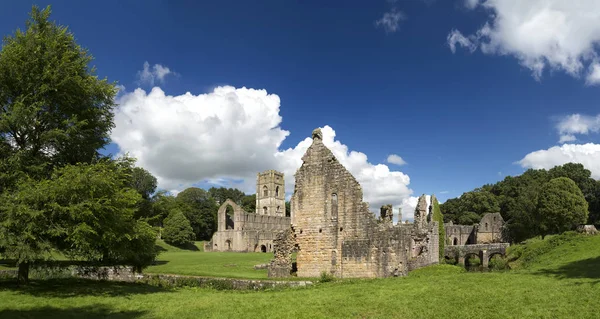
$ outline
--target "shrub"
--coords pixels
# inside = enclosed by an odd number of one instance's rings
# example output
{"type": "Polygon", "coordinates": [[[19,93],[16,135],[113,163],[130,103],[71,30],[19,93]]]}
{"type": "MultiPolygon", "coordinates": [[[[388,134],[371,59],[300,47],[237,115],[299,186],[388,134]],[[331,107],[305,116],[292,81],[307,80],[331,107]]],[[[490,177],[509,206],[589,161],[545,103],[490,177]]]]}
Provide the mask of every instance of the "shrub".
{"type": "Polygon", "coordinates": [[[175,210],[165,219],[164,224],[164,228],[162,236],[165,242],[177,246],[183,246],[187,244],[191,244],[194,237],[193,230],[188,219],[184,215],[181,211],[175,210]]]}
{"type": "Polygon", "coordinates": [[[331,282],[335,280],[335,277],[331,274],[327,272],[324,271],[322,272],[321,273],[319,282],[331,282]]]}

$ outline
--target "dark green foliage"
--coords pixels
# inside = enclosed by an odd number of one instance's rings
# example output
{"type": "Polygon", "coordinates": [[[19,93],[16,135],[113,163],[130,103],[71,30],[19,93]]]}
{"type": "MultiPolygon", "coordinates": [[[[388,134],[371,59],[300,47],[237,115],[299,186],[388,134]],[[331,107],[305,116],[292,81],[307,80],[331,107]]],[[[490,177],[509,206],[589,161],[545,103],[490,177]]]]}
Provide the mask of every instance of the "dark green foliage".
{"type": "Polygon", "coordinates": [[[444,257],[444,251],[446,235],[444,225],[444,218],[442,214],[440,209],[440,205],[436,197],[432,196],[433,215],[432,220],[438,222],[439,232],[439,260],[441,261],[445,260],[444,257]]]}
{"type": "Polygon", "coordinates": [[[232,201],[241,206],[242,206],[242,200],[246,195],[241,191],[237,189],[220,187],[220,188],[211,187],[208,191],[209,194],[219,205],[223,203],[228,199],[232,200],[232,201]]]}
{"type": "Polygon", "coordinates": [[[536,219],[541,235],[544,236],[548,234],[557,234],[569,230],[573,230],[577,225],[586,223],[588,216],[588,205],[583,194],[575,182],[569,178],[565,177],[555,178],[544,184],[539,195],[538,203],[536,213],[536,219]]]}
{"type": "Polygon", "coordinates": [[[131,159],[123,159],[118,161],[104,160],[94,164],[68,165],[55,171],[50,179],[38,181],[26,179],[19,183],[14,191],[4,193],[0,197],[0,243],[5,249],[4,256],[16,260],[18,264],[28,264],[49,258],[50,250],[58,250],[71,259],[79,259],[106,264],[128,264],[140,269],[152,262],[156,255],[154,244],[156,234],[147,223],[134,218],[134,213],[141,196],[133,189],[128,187],[132,163],[131,159]]]}
{"type": "Polygon", "coordinates": [[[109,143],[109,134],[114,125],[113,120],[114,97],[117,91],[114,84],[98,79],[93,68],[88,67],[93,57],[76,43],[73,35],[66,28],[49,21],[50,7],[43,10],[33,6],[25,31],[17,30],[13,36],[5,37],[0,56],[0,154],[0,183],[5,187],[15,186],[19,179],[28,176],[35,179],[48,178],[55,167],[82,162],[89,162],[99,157],[98,150],[109,143]]]}
{"type": "Polygon", "coordinates": [[[143,199],[147,200],[151,198],[157,187],[157,179],[149,172],[143,168],[139,167],[134,167],[132,171],[132,178],[131,187],[137,191],[141,195],[143,199]]]}
{"type": "Polygon", "coordinates": [[[174,210],[164,221],[164,227],[162,237],[166,243],[176,246],[183,246],[191,243],[194,237],[194,233],[189,221],[180,210],[174,210]]]}
{"type": "Polygon", "coordinates": [[[209,240],[214,232],[216,231],[217,223],[217,215],[218,207],[215,201],[206,190],[195,187],[190,187],[179,193],[176,198],[181,210],[190,223],[197,240],[209,240]]]}
{"type": "Polygon", "coordinates": [[[243,210],[249,213],[255,213],[256,211],[256,194],[251,194],[253,195],[245,195],[242,199],[241,205],[243,210]]]}
{"type": "Polygon", "coordinates": [[[465,225],[471,225],[479,222],[482,216],[486,213],[496,212],[500,211],[500,206],[497,197],[490,192],[488,188],[481,188],[473,191],[464,193],[459,199],[450,199],[442,205],[441,209],[444,216],[448,215],[448,221],[451,220],[457,223],[465,225]]]}
{"type": "Polygon", "coordinates": [[[530,169],[515,177],[508,176],[503,180],[493,185],[486,185],[471,192],[464,193],[461,197],[448,200],[440,206],[446,223],[450,221],[461,224],[471,224],[479,221],[481,210],[477,211],[477,207],[494,207],[494,201],[489,199],[483,200],[484,204],[472,205],[480,197],[487,198],[482,193],[488,192],[494,196],[499,207],[499,211],[506,222],[506,234],[512,242],[518,242],[542,234],[537,218],[536,213],[538,206],[538,199],[543,185],[555,177],[567,177],[573,180],[581,191],[588,204],[589,213],[587,223],[596,224],[600,222],[600,182],[591,178],[591,172],[584,168],[582,164],[568,163],[548,170],[540,169],[530,169]]]}
{"type": "Polygon", "coordinates": [[[322,283],[335,281],[336,278],[330,273],[323,271],[320,275],[319,282],[321,282],[322,283]]]}

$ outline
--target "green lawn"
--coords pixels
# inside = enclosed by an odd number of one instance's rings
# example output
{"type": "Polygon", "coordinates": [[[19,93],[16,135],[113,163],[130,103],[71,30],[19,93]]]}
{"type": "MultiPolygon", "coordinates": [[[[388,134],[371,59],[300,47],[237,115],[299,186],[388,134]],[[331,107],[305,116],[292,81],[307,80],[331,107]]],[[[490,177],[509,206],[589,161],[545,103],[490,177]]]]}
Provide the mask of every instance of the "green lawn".
{"type": "MultiPolygon", "coordinates": [[[[117,318],[370,318],[598,318],[600,294],[600,236],[577,238],[545,252],[528,265],[515,271],[479,273],[463,271],[460,267],[445,265],[425,268],[411,273],[408,277],[370,280],[348,280],[319,284],[314,287],[256,292],[242,291],[219,291],[201,288],[164,289],[146,285],[103,282],[71,281],[38,281],[26,288],[17,288],[10,284],[0,282],[0,318],[100,318],[109,316],[117,318]]],[[[222,256],[241,256],[221,262],[249,262],[250,256],[259,254],[226,254],[222,256]]],[[[194,252],[180,252],[186,255],[194,252]]]]}

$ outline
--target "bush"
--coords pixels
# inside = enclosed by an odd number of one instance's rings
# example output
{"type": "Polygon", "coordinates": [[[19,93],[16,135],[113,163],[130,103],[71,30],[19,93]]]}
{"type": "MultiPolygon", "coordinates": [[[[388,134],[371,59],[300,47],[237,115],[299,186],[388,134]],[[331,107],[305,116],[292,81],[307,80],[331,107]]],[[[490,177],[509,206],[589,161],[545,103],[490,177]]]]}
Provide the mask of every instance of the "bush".
{"type": "Polygon", "coordinates": [[[335,280],[335,277],[331,274],[327,272],[323,271],[320,276],[320,278],[319,282],[331,282],[335,280]]]}
{"type": "Polygon", "coordinates": [[[491,258],[488,265],[490,270],[494,270],[496,271],[509,269],[508,264],[508,262],[503,258],[499,256],[493,256],[495,257],[491,258]]]}
{"type": "Polygon", "coordinates": [[[187,244],[191,244],[194,237],[194,233],[189,221],[180,210],[175,210],[165,219],[164,224],[164,228],[163,232],[162,237],[166,243],[177,246],[183,246],[187,244]]]}

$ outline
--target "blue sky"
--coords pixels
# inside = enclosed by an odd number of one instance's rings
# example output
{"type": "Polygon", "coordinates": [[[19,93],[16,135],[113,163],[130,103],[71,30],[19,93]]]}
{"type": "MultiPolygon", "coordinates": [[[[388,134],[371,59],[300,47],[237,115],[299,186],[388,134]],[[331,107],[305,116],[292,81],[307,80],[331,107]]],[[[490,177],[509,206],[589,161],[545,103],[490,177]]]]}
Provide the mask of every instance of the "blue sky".
{"type": "MultiPolygon", "coordinates": [[[[154,85],[169,96],[210,94],[218,86],[264,90],[279,97],[278,115],[282,118],[276,125],[287,132],[278,150],[294,148],[317,127],[330,126],[335,132],[336,138],[350,150],[365,153],[370,164],[382,164],[411,178],[401,197],[435,193],[443,201],[486,183],[493,183],[508,175],[517,175],[528,167],[543,167],[559,164],[567,158],[581,162],[599,175],[597,143],[600,124],[598,107],[600,67],[597,63],[595,46],[600,38],[599,18],[580,19],[585,12],[598,12],[595,2],[583,0],[580,9],[565,8],[568,2],[534,0],[525,2],[460,0],[436,1],[279,1],[130,1],[14,1],[2,3],[0,13],[0,33],[6,35],[23,26],[32,4],[52,5],[52,19],[70,28],[79,43],[91,52],[99,75],[124,86],[124,96],[141,87],[148,94],[154,85]],[[390,153],[399,155],[407,164],[400,166],[385,162],[390,153]],[[148,77],[141,79],[145,61],[148,65],[148,77]],[[568,137],[565,145],[558,144],[561,134],[568,137]],[[529,153],[543,151],[519,164],[529,153]],[[158,64],[166,74],[152,73],[158,64]],[[375,22],[387,16],[387,24],[375,22]]],[[[193,184],[205,186],[217,180],[228,182],[245,180],[246,189],[254,182],[249,173],[238,173],[222,178],[205,173],[193,184]]],[[[168,165],[168,159],[149,159],[150,154],[165,154],[165,149],[150,152],[146,146],[144,163],[159,172],[163,180],[179,178],[167,175],[175,169],[159,169],[157,165],[168,165]]],[[[197,163],[208,173],[219,157],[207,157],[197,163]]],[[[246,151],[240,154],[233,150],[230,157],[254,157],[246,151]]],[[[107,151],[117,153],[120,147],[114,143],[107,151]]],[[[246,172],[262,166],[247,165],[246,172]]],[[[232,165],[245,166],[242,162],[232,160],[232,165]]],[[[121,134],[127,135],[127,128],[121,127],[121,134]]]]}

